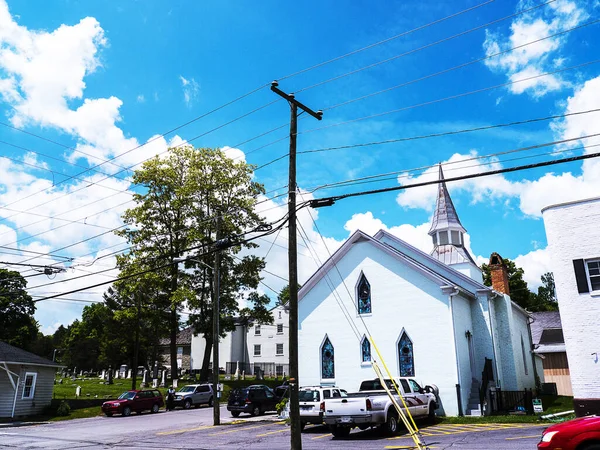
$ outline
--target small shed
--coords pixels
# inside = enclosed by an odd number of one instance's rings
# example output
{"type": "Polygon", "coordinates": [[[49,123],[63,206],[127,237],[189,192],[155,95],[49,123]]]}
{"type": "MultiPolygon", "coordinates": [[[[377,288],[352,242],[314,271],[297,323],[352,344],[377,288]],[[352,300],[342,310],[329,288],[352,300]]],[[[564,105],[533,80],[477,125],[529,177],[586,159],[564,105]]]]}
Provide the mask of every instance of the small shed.
{"type": "Polygon", "coordinates": [[[56,371],[61,365],[47,359],[0,341],[0,418],[12,418],[40,414],[45,407],[50,404],[52,398],[54,381],[56,371]]]}

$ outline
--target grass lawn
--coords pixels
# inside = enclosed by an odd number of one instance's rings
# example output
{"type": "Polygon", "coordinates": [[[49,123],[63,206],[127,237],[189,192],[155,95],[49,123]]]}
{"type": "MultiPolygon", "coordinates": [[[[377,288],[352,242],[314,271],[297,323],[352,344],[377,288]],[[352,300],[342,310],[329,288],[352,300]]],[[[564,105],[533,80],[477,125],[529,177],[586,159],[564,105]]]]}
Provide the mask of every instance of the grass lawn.
{"type": "MultiPolygon", "coordinates": [[[[94,377],[90,378],[84,378],[73,381],[68,378],[63,379],[62,384],[54,384],[54,399],[75,399],[76,386],[81,386],[81,398],[96,398],[101,399],[116,398],[121,394],[131,388],[131,380],[125,379],[114,380],[113,385],[105,385],[99,378],[94,377]]],[[[247,377],[246,380],[225,380],[221,378],[224,391],[222,395],[221,402],[226,402],[232,389],[247,386],[253,384],[263,384],[272,387],[280,386],[282,380],[268,379],[257,381],[253,378],[247,377]]],[[[179,380],[179,388],[188,384],[195,384],[195,381],[185,381],[179,380]]],[[[157,388],[166,397],[167,388],[157,388]]],[[[138,388],[142,380],[137,383],[138,388]]]]}

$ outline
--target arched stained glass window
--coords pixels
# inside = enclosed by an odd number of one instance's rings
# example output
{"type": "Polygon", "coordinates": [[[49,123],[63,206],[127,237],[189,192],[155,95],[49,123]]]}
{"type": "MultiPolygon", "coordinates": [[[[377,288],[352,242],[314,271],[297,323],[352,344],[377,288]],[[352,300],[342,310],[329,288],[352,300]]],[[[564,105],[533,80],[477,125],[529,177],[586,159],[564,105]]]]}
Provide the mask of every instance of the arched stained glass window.
{"type": "Polygon", "coordinates": [[[371,346],[369,341],[367,337],[365,336],[362,341],[361,344],[361,350],[362,362],[371,362],[371,346]]]}
{"type": "Polygon", "coordinates": [[[372,312],[371,300],[371,296],[370,285],[365,276],[362,273],[357,287],[357,295],[358,299],[357,303],[358,313],[361,314],[368,314],[372,312]]]}
{"type": "Polygon", "coordinates": [[[330,341],[328,337],[326,337],[321,349],[321,377],[324,379],[331,379],[335,378],[334,353],[334,348],[330,341]]]}
{"type": "Polygon", "coordinates": [[[412,342],[404,331],[398,343],[399,367],[399,373],[401,377],[410,377],[415,376],[414,363],[413,348],[413,344],[412,342]]]}

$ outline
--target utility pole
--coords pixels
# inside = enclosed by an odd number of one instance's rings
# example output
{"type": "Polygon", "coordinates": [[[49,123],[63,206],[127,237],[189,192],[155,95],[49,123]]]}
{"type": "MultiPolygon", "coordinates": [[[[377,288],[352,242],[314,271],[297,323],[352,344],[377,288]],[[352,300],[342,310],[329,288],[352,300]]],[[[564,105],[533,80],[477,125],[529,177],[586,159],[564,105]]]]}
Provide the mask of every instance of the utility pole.
{"type": "Polygon", "coordinates": [[[291,450],[298,450],[302,448],[298,393],[299,389],[298,372],[298,287],[297,264],[296,200],[296,149],[297,127],[298,107],[318,120],[322,120],[322,111],[315,112],[295,99],[293,94],[287,94],[277,88],[278,82],[274,81],[271,86],[271,90],[289,102],[291,110],[290,135],[289,166],[288,202],[289,226],[288,224],[289,238],[288,258],[289,264],[289,368],[291,439],[291,450]]]}
{"type": "Polygon", "coordinates": [[[132,390],[137,390],[137,381],[138,361],[140,341],[141,312],[141,301],[140,294],[141,293],[137,292],[134,294],[136,301],[137,316],[136,319],[135,340],[132,373],[132,390]]]}
{"type": "MultiPolygon", "coordinates": [[[[213,274],[214,279],[213,284],[214,291],[213,298],[213,380],[213,426],[220,425],[220,393],[218,392],[219,378],[219,331],[220,309],[219,295],[220,273],[220,250],[216,250],[215,255],[213,274]]],[[[220,222],[222,217],[218,216],[216,226],[216,237],[215,242],[219,243],[220,222]]]]}

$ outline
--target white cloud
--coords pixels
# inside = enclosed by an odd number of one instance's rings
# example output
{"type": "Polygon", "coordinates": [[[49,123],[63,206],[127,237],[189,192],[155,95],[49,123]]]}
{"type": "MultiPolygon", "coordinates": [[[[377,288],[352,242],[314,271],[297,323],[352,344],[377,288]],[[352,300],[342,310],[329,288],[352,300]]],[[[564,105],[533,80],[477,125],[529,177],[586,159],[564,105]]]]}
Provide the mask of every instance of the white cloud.
{"type": "Polygon", "coordinates": [[[179,77],[182,84],[183,91],[184,95],[184,100],[187,106],[191,107],[193,103],[197,98],[199,94],[200,88],[199,84],[195,80],[194,78],[187,79],[180,75],[179,77]]]}
{"type": "MultiPolygon", "coordinates": [[[[558,54],[568,39],[568,35],[562,35],[551,38],[540,40],[549,36],[571,28],[583,22],[589,15],[572,0],[558,0],[548,5],[519,16],[512,22],[508,36],[486,30],[486,38],[483,45],[486,55],[492,57],[486,60],[485,64],[494,71],[506,74],[510,82],[542,74],[562,65],[565,59],[562,55],[558,54]],[[497,56],[491,56],[516,47],[521,47],[497,56]]],[[[512,84],[508,89],[515,94],[527,92],[536,97],[540,97],[548,92],[558,90],[569,84],[557,75],[549,75],[524,82],[512,84]]],[[[524,2],[519,2],[518,9],[523,9],[531,5],[524,2]]]]}
{"type": "Polygon", "coordinates": [[[241,150],[237,148],[233,148],[228,146],[225,146],[221,149],[227,157],[237,162],[240,161],[246,162],[245,153],[241,150]]]}
{"type": "Polygon", "coordinates": [[[543,249],[537,249],[526,254],[517,256],[514,260],[516,266],[524,269],[524,279],[528,284],[529,289],[535,293],[541,284],[541,276],[547,272],[552,272],[551,259],[546,247],[543,249]]]}
{"type": "MultiPolygon", "coordinates": [[[[497,201],[506,196],[512,196],[518,193],[518,186],[508,181],[501,175],[495,175],[446,183],[451,195],[461,192],[471,193],[472,203],[491,202],[497,201]]],[[[448,160],[443,162],[444,175],[446,179],[476,173],[480,173],[501,168],[501,164],[495,159],[478,159],[478,153],[474,149],[468,154],[455,153],[448,160]]],[[[431,211],[435,208],[438,188],[437,183],[427,186],[409,189],[400,192],[397,197],[397,203],[401,206],[408,208],[419,208],[431,211]]],[[[405,185],[438,180],[439,176],[439,167],[431,167],[418,176],[409,175],[402,175],[398,177],[399,184],[405,185]]]]}
{"type": "MultiPolygon", "coordinates": [[[[123,102],[114,96],[94,99],[84,98],[85,83],[84,78],[101,67],[100,52],[108,44],[104,32],[96,18],[87,17],[74,25],[62,25],[52,32],[31,30],[17,24],[11,16],[5,1],[0,0],[0,97],[11,106],[10,121],[17,127],[32,125],[54,128],[71,135],[79,141],[76,148],[87,155],[76,152],[70,154],[71,162],[85,157],[92,165],[125,152],[139,145],[137,140],[126,136],[116,124],[121,121],[120,110],[123,102]]],[[[131,164],[138,155],[129,153],[115,163],[104,164],[103,171],[120,171],[119,165],[131,164]]],[[[149,157],[149,151],[145,147],[145,155],[149,157]]]]}
{"type": "Polygon", "coordinates": [[[146,100],[144,95],[142,94],[140,94],[136,97],[136,101],[139,103],[145,103],[145,99],[146,100]]]}

